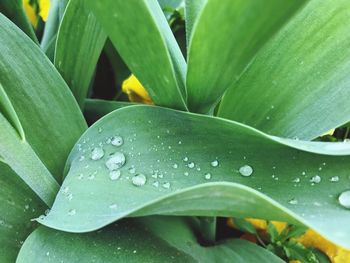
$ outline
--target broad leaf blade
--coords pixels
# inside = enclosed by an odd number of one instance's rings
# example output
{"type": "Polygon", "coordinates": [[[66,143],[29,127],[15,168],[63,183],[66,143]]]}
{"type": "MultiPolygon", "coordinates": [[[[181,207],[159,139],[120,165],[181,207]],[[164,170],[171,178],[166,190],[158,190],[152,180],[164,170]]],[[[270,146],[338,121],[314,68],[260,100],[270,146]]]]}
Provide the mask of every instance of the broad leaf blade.
{"type": "Polygon", "coordinates": [[[1,213],[0,218],[0,245],[1,249],[0,258],[0,262],[5,263],[11,263],[15,261],[21,246],[27,237],[32,231],[36,224],[30,221],[33,218],[43,213],[45,207],[38,197],[34,195],[31,189],[26,185],[23,182],[8,166],[0,162],[0,209],[1,213]]]}
{"type": "Polygon", "coordinates": [[[222,101],[219,113],[220,116],[242,122],[271,134],[279,136],[309,140],[321,135],[329,130],[349,121],[350,111],[348,104],[348,99],[350,95],[349,83],[350,59],[350,29],[344,21],[348,20],[350,13],[350,2],[346,0],[334,1],[328,0],[321,2],[313,0],[300,12],[264,47],[251,65],[236,84],[227,92],[222,101]]]}
{"type": "Polygon", "coordinates": [[[279,263],[284,262],[266,250],[249,242],[241,240],[229,240],[211,247],[204,247],[199,245],[191,227],[192,223],[188,220],[184,218],[174,217],[151,217],[134,220],[128,220],[103,229],[97,232],[85,234],[75,234],[59,232],[41,227],[31,235],[25,243],[19,255],[18,262],[27,262],[30,258],[41,261],[60,262],[64,261],[75,262],[86,262],[94,260],[98,262],[201,262],[205,263],[220,262],[232,262],[243,263],[248,262],[279,263]],[[70,255],[66,253],[69,251],[70,255]]]}
{"type": "Polygon", "coordinates": [[[83,117],[69,89],[59,74],[54,67],[37,46],[13,24],[0,13],[0,82],[8,98],[11,102],[25,133],[26,139],[39,157],[59,182],[61,179],[64,164],[71,148],[86,127],[83,117]]]}
{"type": "Polygon", "coordinates": [[[192,33],[192,30],[194,25],[198,18],[200,13],[207,2],[207,0],[194,0],[196,1],[190,0],[185,0],[185,10],[186,30],[186,42],[188,46],[192,33]]]}
{"type": "Polygon", "coordinates": [[[159,105],[185,110],[186,108],[186,92],[184,83],[186,68],[186,64],[179,47],[156,0],[138,0],[120,1],[108,0],[96,1],[90,0],[87,1],[121,56],[131,70],[137,77],[147,90],[155,103],[159,105]]]}
{"type": "Polygon", "coordinates": [[[349,188],[348,169],[349,157],[332,156],[338,154],[350,154],[350,145],[346,143],[313,143],[274,138],[244,125],[222,119],[174,111],[157,107],[141,106],[130,106],[118,110],[106,116],[92,126],[81,138],[71,154],[68,163],[69,171],[62,188],[68,190],[58,195],[52,210],[42,223],[51,227],[67,231],[80,232],[90,231],[99,228],[125,216],[138,216],[154,214],[216,216],[254,217],[277,220],[306,225],[321,233],[329,239],[346,247],[350,247],[349,211],[339,205],[337,199],[340,193],[349,188]],[[106,165],[111,153],[123,152],[127,163],[120,169],[121,177],[117,180],[112,180],[106,165]],[[96,161],[91,160],[91,151],[96,147],[104,148],[104,157],[96,161]],[[123,137],[125,143],[119,147],[109,144],[108,138],[119,135],[123,137]],[[238,170],[245,165],[250,165],[253,170],[252,176],[242,176],[238,170]],[[134,175],[142,173],[146,176],[145,185],[137,187],[133,184],[142,184],[142,178],[133,179],[134,175]],[[321,182],[317,183],[310,182],[315,175],[320,175],[321,182]],[[76,212],[73,217],[69,212],[72,208],[76,212]],[[117,204],[116,209],[111,209],[110,204],[117,204]],[[69,193],[74,197],[70,200],[66,200],[69,193]]]}
{"type": "Polygon", "coordinates": [[[306,0],[289,1],[271,0],[266,1],[254,0],[241,0],[237,1],[227,0],[208,0],[201,13],[192,34],[189,44],[187,81],[188,97],[188,106],[190,110],[195,112],[206,113],[210,112],[226,90],[236,81],[244,69],[259,50],[271,37],[298,9],[306,0]]]}
{"type": "Polygon", "coordinates": [[[107,37],[99,23],[93,14],[87,6],[86,0],[71,0],[68,5],[60,26],[56,44],[55,65],[65,80],[72,91],[78,103],[82,107],[88,92],[89,87],[99,57],[105,43],[107,37]]]}

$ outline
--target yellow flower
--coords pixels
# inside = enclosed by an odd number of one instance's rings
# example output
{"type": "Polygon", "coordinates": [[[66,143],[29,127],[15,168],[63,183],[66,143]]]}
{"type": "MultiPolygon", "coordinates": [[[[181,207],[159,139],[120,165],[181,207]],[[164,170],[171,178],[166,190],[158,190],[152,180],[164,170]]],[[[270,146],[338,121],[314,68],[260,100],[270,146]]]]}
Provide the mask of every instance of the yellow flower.
{"type": "Polygon", "coordinates": [[[30,0],[23,0],[23,4],[24,10],[29,20],[33,26],[34,27],[36,27],[38,20],[38,16],[37,18],[36,12],[33,6],[32,7],[29,3],[30,0]]]}
{"type": "Polygon", "coordinates": [[[40,0],[39,3],[39,5],[40,9],[39,14],[43,20],[44,21],[46,22],[48,17],[50,5],[50,0],[40,0]]]}
{"type": "MultiPolygon", "coordinates": [[[[317,248],[328,256],[332,263],[350,263],[350,251],[343,248],[335,245],[321,236],[321,235],[310,229],[305,233],[305,234],[295,239],[306,247],[317,248]]],[[[252,224],[257,230],[264,231],[266,232],[267,226],[267,222],[264,220],[248,218],[249,219],[245,219],[252,224]]],[[[275,226],[279,233],[284,229],[287,224],[284,222],[275,221],[271,221],[275,226]]],[[[228,226],[235,227],[232,219],[228,219],[228,226]]],[[[289,261],[295,263],[299,261],[289,261]]]]}
{"type": "Polygon", "coordinates": [[[123,81],[122,86],[122,91],[128,95],[130,101],[134,102],[138,102],[148,104],[154,104],[149,96],[149,95],[145,89],[139,81],[134,75],[131,75],[130,77],[123,81]]]}

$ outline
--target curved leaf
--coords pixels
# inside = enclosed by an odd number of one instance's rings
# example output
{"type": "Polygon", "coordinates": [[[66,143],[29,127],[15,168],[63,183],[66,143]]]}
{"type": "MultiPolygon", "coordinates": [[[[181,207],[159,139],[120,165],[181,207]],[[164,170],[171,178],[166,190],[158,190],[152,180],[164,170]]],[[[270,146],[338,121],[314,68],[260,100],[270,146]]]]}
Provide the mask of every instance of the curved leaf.
{"type": "Polygon", "coordinates": [[[308,142],[303,146],[303,142],[283,139],[269,136],[247,126],[217,118],[180,112],[157,107],[141,106],[131,106],[114,111],[97,122],[84,134],[70,155],[67,168],[69,172],[48,216],[40,222],[48,226],[66,231],[79,232],[92,231],[123,217],[157,214],[183,215],[254,217],[299,223],[313,228],[331,240],[346,247],[350,247],[349,211],[339,205],[337,198],[342,191],[349,189],[348,166],[349,157],[331,156],[337,154],[350,154],[350,143],[332,143],[308,142]],[[118,180],[112,180],[106,165],[111,153],[120,152],[125,155],[126,163],[120,170],[122,174],[118,180]],[[94,162],[91,158],[92,151],[95,147],[104,149],[104,157],[94,162]],[[120,148],[109,143],[109,137],[122,136],[124,143],[120,148]],[[238,170],[245,165],[251,166],[254,173],[250,176],[241,176],[238,170]],[[133,184],[142,184],[142,177],[134,179],[135,174],[143,173],[147,179],[145,185],[138,187],[133,184]],[[316,183],[309,180],[317,181],[317,177],[322,182],[316,183]]]}
{"type": "Polygon", "coordinates": [[[190,110],[196,112],[207,113],[212,110],[227,88],[229,88],[238,78],[244,69],[264,44],[307,0],[288,1],[272,0],[265,1],[255,0],[241,0],[237,1],[227,0],[208,0],[200,14],[189,43],[188,60],[187,84],[188,94],[188,106],[190,110]]]}
{"type": "Polygon", "coordinates": [[[41,261],[60,262],[64,261],[75,262],[88,262],[92,261],[103,262],[200,262],[204,263],[221,262],[232,262],[243,263],[247,262],[280,263],[283,261],[266,250],[256,245],[246,241],[240,240],[229,240],[211,247],[203,247],[197,243],[197,239],[191,228],[192,222],[185,218],[173,217],[151,217],[134,220],[128,220],[103,229],[97,232],[86,234],[74,234],[59,232],[42,227],[33,233],[24,244],[23,248],[20,253],[17,262],[27,262],[32,259],[41,261]],[[66,250],[70,251],[69,255],[66,250]]]}
{"type": "Polygon", "coordinates": [[[74,144],[86,127],[83,117],[69,89],[59,74],[37,45],[36,45],[22,32],[4,16],[0,13],[0,82],[19,119],[24,131],[26,139],[38,156],[48,168],[59,182],[62,177],[62,170],[68,154],[74,144]]]}
{"type": "Polygon", "coordinates": [[[207,2],[207,0],[195,0],[197,1],[189,0],[185,0],[185,10],[186,30],[186,42],[188,46],[192,33],[192,30],[195,23],[200,13],[207,2]]]}
{"type": "Polygon", "coordinates": [[[82,107],[88,92],[89,86],[92,79],[95,68],[101,52],[106,41],[107,37],[99,23],[93,14],[87,6],[86,0],[71,0],[67,7],[60,26],[57,38],[55,58],[55,65],[65,80],[72,91],[78,103],[82,107]]]}
{"type": "Polygon", "coordinates": [[[159,5],[156,0],[131,0],[125,1],[103,0],[99,1],[89,0],[88,3],[121,56],[128,66],[148,91],[152,99],[156,104],[173,108],[184,110],[186,109],[186,92],[184,83],[186,68],[186,63],[184,59],[159,5]]]}
{"type": "Polygon", "coordinates": [[[29,221],[33,218],[41,214],[45,209],[45,207],[40,200],[35,196],[30,188],[26,185],[23,182],[8,166],[0,162],[0,212],[1,210],[0,219],[0,245],[1,249],[0,258],[0,262],[5,263],[10,263],[15,262],[18,253],[24,241],[32,231],[36,223],[29,221]]]}
{"type": "Polygon", "coordinates": [[[350,109],[348,105],[348,99],[350,95],[349,83],[350,59],[350,28],[343,22],[348,20],[350,13],[350,2],[346,0],[333,1],[329,0],[321,2],[313,0],[286,25],[262,50],[251,65],[236,84],[226,93],[220,106],[219,116],[242,122],[274,135],[293,138],[297,137],[301,139],[310,140],[350,120],[350,109]]]}

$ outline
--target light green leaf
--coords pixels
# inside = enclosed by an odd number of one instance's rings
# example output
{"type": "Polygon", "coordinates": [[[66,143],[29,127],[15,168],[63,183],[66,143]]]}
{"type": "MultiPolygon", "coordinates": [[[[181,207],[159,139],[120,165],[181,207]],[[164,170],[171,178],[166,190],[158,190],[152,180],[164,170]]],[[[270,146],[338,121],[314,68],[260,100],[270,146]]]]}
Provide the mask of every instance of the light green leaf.
{"type": "Polygon", "coordinates": [[[121,56],[128,66],[148,91],[155,104],[183,110],[186,110],[186,99],[185,80],[186,64],[179,47],[168,25],[160,6],[156,0],[130,0],[126,1],[102,0],[100,1],[88,0],[88,3],[105,30],[121,56]]]}
{"type": "Polygon", "coordinates": [[[56,44],[55,65],[65,80],[72,91],[78,103],[82,107],[88,92],[89,86],[91,82],[98,59],[105,43],[107,37],[99,23],[93,14],[87,6],[86,0],[71,0],[68,5],[60,26],[56,44]]]}
{"type": "Polygon", "coordinates": [[[271,37],[307,0],[288,1],[272,0],[265,1],[257,0],[208,0],[200,14],[189,43],[188,60],[187,85],[188,93],[188,106],[190,110],[195,112],[206,113],[210,112],[224,93],[238,78],[242,72],[259,50],[271,37]]]}
{"type": "Polygon", "coordinates": [[[313,0],[288,23],[262,50],[251,65],[233,87],[226,93],[221,104],[219,115],[223,117],[239,121],[274,135],[293,138],[297,137],[301,139],[310,140],[350,120],[350,110],[348,103],[348,99],[350,95],[349,83],[350,59],[350,41],[348,37],[350,29],[344,21],[348,20],[350,13],[350,2],[346,0],[333,1],[329,0],[321,1],[313,0]]]}
{"type": "Polygon", "coordinates": [[[87,99],[85,100],[84,109],[84,113],[86,118],[89,123],[92,123],[96,121],[107,114],[117,109],[129,106],[136,105],[135,103],[120,101],[112,101],[96,99],[87,99]]]}
{"type": "Polygon", "coordinates": [[[185,0],[185,8],[186,36],[186,40],[187,46],[188,46],[190,38],[191,38],[192,32],[193,27],[200,13],[207,2],[207,0],[194,0],[196,1],[190,0],[185,0]]]}
{"type": "Polygon", "coordinates": [[[6,164],[0,162],[0,212],[1,210],[0,219],[0,245],[1,249],[0,258],[0,262],[5,263],[10,263],[15,262],[18,253],[24,241],[32,231],[36,223],[30,221],[31,219],[36,217],[45,211],[45,207],[38,197],[34,195],[31,189],[26,185],[23,182],[6,164]]]}
{"type": "MultiPolygon", "coordinates": [[[[62,230],[76,232],[83,232],[95,230],[126,216],[140,216],[156,214],[173,215],[252,217],[279,220],[311,227],[329,239],[345,247],[350,247],[350,238],[349,211],[340,205],[337,200],[340,193],[349,189],[348,166],[349,157],[333,156],[338,155],[350,154],[350,144],[342,143],[303,142],[273,137],[241,124],[217,118],[175,111],[158,107],[142,106],[130,106],[112,112],[93,125],[82,137],[74,148],[67,163],[69,172],[62,186],[66,191],[59,194],[49,215],[40,222],[48,226],[62,230]],[[120,169],[121,175],[110,173],[106,166],[111,154],[118,152],[123,153],[126,159],[125,165],[120,169]],[[92,149],[103,147],[104,156],[94,162],[91,158],[92,149]],[[122,136],[124,143],[120,147],[112,145],[108,139],[115,136],[122,136]],[[144,174],[146,180],[141,176],[134,178],[135,174],[144,174]],[[252,167],[252,174],[248,177],[250,168],[244,165],[252,167]],[[73,198],[67,199],[71,193],[73,198]]],[[[120,139],[115,138],[117,146],[120,139]]]]}
{"type": "Polygon", "coordinates": [[[25,242],[18,258],[18,263],[27,262],[34,259],[40,261],[60,262],[64,261],[75,262],[88,262],[92,261],[101,262],[200,262],[204,263],[221,262],[228,262],[243,263],[247,262],[280,263],[283,261],[264,249],[247,241],[239,240],[228,240],[214,246],[208,246],[206,247],[199,245],[191,227],[193,223],[189,221],[190,219],[175,217],[151,217],[135,220],[124,221],[96,232],[85,234],[74,234],[55,231],[42,227],[35,231],[25,242]]]}
{"type": "Polygon", "coordinates": [[[6,95],[18,117],[25,134],[26,140],[30,145],[38,156],[59,182],[62,177],[63,166],[66,160],[67,156],[73,145],[86,127],[83,117],[69,89],[59,74],[37,45],[36,45],[22,32],[4,16],[0,13],[0,82],[6,95]]]}
{"type": "Polygon", "coordinates": [[[24,32],[36,43],[38,44],[38,40],[36,36],[33,28],[25,13],[23,8],[23,4],[22,0],[1,0],[0,3],[0,13],[4,14],[7,17],[14,23],[24,32]]]}

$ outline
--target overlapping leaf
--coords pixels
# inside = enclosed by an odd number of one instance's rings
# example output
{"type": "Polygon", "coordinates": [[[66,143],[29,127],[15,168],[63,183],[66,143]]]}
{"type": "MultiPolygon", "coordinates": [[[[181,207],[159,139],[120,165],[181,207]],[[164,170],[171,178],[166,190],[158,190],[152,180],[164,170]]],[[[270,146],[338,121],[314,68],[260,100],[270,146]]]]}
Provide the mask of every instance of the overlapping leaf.
{"type": "Polygon", "coordinates": [[[303,224],[316,230],[331,240],[346,247],[350,247],[348,220],[350,215],[348,210],[341,206],[337,199],[340,193],[349,189],[348,164],[349,157],[335,155],[350,155],[350,146],[346,143],[317,143],[296,141],[272,137],[240,124],[216,118],[178,112],[157,107],[143,106],[133,106],[120,109],[106,116],[92,126],[81,138],[71,154],[67,166],[68,174],[49,214],[41,223],[51,227],[67,231],[82,232],[95,230],[123,217],[155,214],[254,217],[279,220],[303,224]],[[115,152],[123,153],[127,161],[120,171],[120,178],[107,169],[106,162],[115,152]],[[110,141],[113,136],[122,136],[124,142],[122,146],[116,146],[110,141]],[[244,176],[238,171],[246,165],[253,169],[252,175],[244,176]],[[92,152],[96,148],[95,153],[103,151],[104,155],[98,160],[92,160],[92,152]]]}
{"type": "Polygon", "coordinates": [[[262,50],[237,83],[226,93],[221,104],[219,115],[223,117],[242,122],[271,134],[292,138],[296,137],[307,140],[312,139],[350,120],[350,109],[348,105],[348,99],[350,95],[349,83],[350,59],[350,29],[344,21],[347,21],[350,15],[350,2],[346,0],[333,1],[329,0],[321,2],[314,0],[308,3],[262,50]]]}

